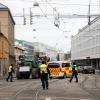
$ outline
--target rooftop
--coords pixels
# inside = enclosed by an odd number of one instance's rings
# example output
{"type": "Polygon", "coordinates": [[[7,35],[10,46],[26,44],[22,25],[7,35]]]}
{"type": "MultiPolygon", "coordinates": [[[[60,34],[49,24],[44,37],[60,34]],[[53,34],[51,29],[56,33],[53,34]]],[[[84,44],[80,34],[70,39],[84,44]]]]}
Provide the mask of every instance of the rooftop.
{"type": "Polygon", "coordinates": [[[0,8],[4,8],[7,9],[9,8],[4,5],[0,3],[0,8]]]}

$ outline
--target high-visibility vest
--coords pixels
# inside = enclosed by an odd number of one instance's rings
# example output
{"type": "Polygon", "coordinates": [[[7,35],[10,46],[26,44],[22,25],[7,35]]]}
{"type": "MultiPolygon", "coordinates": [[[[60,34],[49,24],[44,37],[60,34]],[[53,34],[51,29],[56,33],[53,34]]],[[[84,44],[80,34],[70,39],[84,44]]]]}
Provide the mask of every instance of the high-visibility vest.
{"type": "Polygon", "coordinates": [[[41,64],[39,68],[40,68],[40,73],[48,73],[47,70],[47,65],[45,64],[41,64]]]}
{"type": "Polygon", "coordinates": [[[76,69],[74,70],[78,71],[78,66],[74,65],[73,64],[72,69],[76,69]]]}
{"type": "Polygon", "coordinates": [[[12,66],[9,66],[8,71],[8,72],[12,72],[12,66]]]}

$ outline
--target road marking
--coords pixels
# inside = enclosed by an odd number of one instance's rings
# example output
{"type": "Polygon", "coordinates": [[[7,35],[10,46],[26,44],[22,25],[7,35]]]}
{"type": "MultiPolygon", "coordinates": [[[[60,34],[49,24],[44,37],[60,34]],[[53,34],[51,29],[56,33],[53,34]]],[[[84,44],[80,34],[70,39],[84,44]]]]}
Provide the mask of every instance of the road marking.
{"type": "Polygon", "coordinates": [[[51,98],[47,98],[44,100],[51,100],[51,98]]]}
{"type": "Polygon", "coordinates": [[[94,100],[92,99],[79,99],[82,100],[94,100]]]}
{"type": "Polygon", "coordinates": [[[73,98],[61,97],[53,97],[49,98],[51,97],[45,97],[47,98],[43,97],[39,97],[42,98],[46,98],[44,99],[47,100],[56,99],[60,99],[73,100],[80,100],[80,98],[73,98]]]}
{"type": "Polygon", "coordinates": [[[49,98],[51,97],[45,97],[47,98],[43,97],[39,97],[42,98],[46,98],[44,99],[47,100],[58,99],[56,98],[60,99],[73,100],[94,100],[92,99],[84,99],[78,98],[74,98],[62,97],[53,97],[49,98]]]}

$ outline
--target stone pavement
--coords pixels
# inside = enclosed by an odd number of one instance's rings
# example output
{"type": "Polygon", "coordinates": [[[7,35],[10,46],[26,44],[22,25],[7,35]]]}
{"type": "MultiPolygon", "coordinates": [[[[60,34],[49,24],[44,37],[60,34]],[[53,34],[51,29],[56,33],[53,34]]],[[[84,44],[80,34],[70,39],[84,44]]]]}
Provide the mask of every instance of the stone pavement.
{"type": "Polygon", "coordinates": [[[70,83],[68,80],[70,79],[66,78],[68,79],[59,79],[61,80],[55,83],[51,84],[50,83],[49,90],[42,90],[42,93],[40,90],[39,96],[39,100],[100,100],[100,99],[97,99],[100,98],[99,95],[100,97],[100,89],[99,89],[100,85],[100,76],[98,75],[87,75],[88,77],[86,81],[84,83],[83,81],[85,80],[85,76],[86,75],[82,74],[80,75],[79,76],[79,83],[77,83],[76,84],[75,79],[70,83]],[[90,92],[92,90],[95,89],[94,91],[94,93],[94,94],[90,92]],[[81,87],[81,85],[82,81],[83,83],[81,87]],[[99,98],[93,97],[96,96],[99,98]],[[99,91],[95,91],[96,90],[97,90],[99,91]]]}
{"type": "MultiPolygon", "coordinates": [[[[40,90],[38,94],[37,94],[39,99],[36,100],[100,100],[100,77],[99,75],[87,74],[79,74],[79,81],[80,82],[76,83],[74,78],[70,84],[69,80],[68,82],[69,78],[64,79],[60,79],[50,84],[49,85],[49,89],[47,90],[40,90]]],[[[9,82],[7,82],[3,79],[4,80],[0,80],[0,87],[2,88],[1,84],[2,85],[5,86],[15,84],[22,84],[20,83],[24,81],[26,82],[29,80],[16,80],[15,78],[13,83],[9,82]]],[[[31,80],[30,78],[29,81],[33,81],[33,79],[31,80]]],[[[26,98],[25,100],[30,100],[26,98]]],[[[53,80],[55,80],[54,78],[53,80]]],[[[50,79],[49,81],[51,81],[50,79]]],[[[39,82],[40,84],[40,81],[39,82]]]]}

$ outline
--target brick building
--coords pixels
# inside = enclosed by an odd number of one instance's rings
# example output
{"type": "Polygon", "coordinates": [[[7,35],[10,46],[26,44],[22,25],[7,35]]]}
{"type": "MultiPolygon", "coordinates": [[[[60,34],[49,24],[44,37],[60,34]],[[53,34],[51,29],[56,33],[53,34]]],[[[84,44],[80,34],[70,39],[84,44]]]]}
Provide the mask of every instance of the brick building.
{"type": "Polygon", "coordinates": [[[6,74],[7,69],[9,62],[9,42],[7,38],[0,32],[0,76],[2,76],[6,74]]]}

